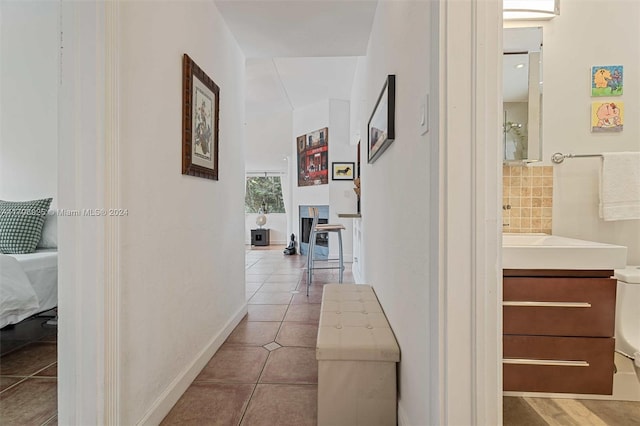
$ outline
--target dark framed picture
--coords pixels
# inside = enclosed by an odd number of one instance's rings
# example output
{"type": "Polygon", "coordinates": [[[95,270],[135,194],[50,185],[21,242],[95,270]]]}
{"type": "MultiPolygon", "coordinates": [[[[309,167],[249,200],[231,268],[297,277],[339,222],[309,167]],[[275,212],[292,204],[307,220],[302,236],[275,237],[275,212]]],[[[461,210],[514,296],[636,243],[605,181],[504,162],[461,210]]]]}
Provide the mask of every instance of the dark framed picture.
{"type": "Polygon", "coordinates": [[[329,169],[328,164],[328,128],[325,127],[297,137],[296,140],[297,149],[298,177],[298,187],[328,184],[329,169]]]}
{"type": "Polygon", "coordinates": [[[182,174],[205,178],[214,180],[218,180],[218,145],[219,123],[219,88],[209,76],[185,53],[183,59],[183,127],[182,150],[182,174]]]}
{"type": "Polygon", "coordinates": [[[388,147],[393,141],[395,137],[395,75],[388,75],[382,90],[378,98],[370,119],[368,123],[368,163],[373,163],[388,147]]]}
{"type": "Polygon", "coordinates": [[[332,162],[332,180],[353,180],[355,172],[355,162],[332,162]]]}

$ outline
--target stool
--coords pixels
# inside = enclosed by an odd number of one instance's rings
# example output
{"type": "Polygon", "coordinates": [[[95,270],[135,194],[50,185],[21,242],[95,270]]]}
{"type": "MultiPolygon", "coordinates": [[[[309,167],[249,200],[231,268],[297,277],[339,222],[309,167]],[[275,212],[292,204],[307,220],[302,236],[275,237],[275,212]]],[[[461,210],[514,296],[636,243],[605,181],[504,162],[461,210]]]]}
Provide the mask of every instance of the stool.
{"type": "Polygon", "coordinates": [[[311,284],[313,272],[314,269],[339,269],[339,283],[343,282],[344,261],[343,260],[343,251],[341,231],[346,228],[341,224],[318,224],[319,218],[319,212],[317,207],[309,207],[309,214],[313,219],[309,237],[309,243],[307,261],[307,297],[309,294],[309,288],[311,284]],[[339,245],[339,255],[338,259],[314,259],[314,252],[317,234],[326,233],[330,232],[337,232],[339,245]],[[339,260],[339,266],[315,266],[315,261],[334,261],[339,260]]]}

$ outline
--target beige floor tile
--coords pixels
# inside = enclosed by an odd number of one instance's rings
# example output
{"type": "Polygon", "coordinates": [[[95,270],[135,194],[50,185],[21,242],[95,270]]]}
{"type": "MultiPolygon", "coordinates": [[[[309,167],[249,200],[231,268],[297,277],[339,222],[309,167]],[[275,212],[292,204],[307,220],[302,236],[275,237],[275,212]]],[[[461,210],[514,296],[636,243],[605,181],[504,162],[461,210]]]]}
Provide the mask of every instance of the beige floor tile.
{"type": "Polygon", "coordinates": [[[321,310],[321,304],[292,304],[287,311],[284,321],[295,322],[302,322],[318,324],[321,310]]]}
{"type": "Polygon", "coordinates": [[[295,385],[264,385],[258,384],[242,422],[242,426],[316,426],[317,410],[317,390],[315,386],[295,385]]]}
{"type": "Polygon", "coordinates": [[[288,304],[291,300],[292,294],[288,292],[263,292],[265,293],[259,291],[249,300],[248,304],[288,304]]]}
{"type": "Polygon", "coordinates": [[[279,305],[248,305],[248,310],[247,321],[282,321],[285,314],[289,305],[283,304],[279,305]]]}
{"type": "Polygon", "coordinates": [[[58,426],[58,416],[56,415],[53,417],[42,426],[58,426]]]}
{"type": "Polygon", "coordinates": [[[247,345],[252,346],[261,346],[274,341],[278,330],[280,326],[280,322],[252,322],[243,320],[234,330],[228,338],[226,343],[247,345]]]}
{"type": "Polygon", "coordinates": [[[296,275],[284,275],[280,274],[280,275],[273,274],[264,282],[267,283],[288,283],[297,284],[300,280],[300,274],[296,275]]]}
{"type": "Polygon", "coordinates": [[[0,377],[0,392],[17,383],[24,379],[25,378],[19,377],[0,377]]]}
{"type": "Polygon", "coordinates": [[[215,354],[195,380],[195,382],[201,382],[206,381],[222,383],[257,383],[259,377],[266,361],[269,351],[261,347],[224,345],[215,354]]]}
{"type": "Polygon", "coordinates": [[[306,286],[300,286],[299,289],[300,293],[293,295],[291,303],[292,305],[301,304],[320,304],[322,300],[322,294],[320,291],[316,290],[310,292],[309,296],[306,295],[306,286]]]}
{"type": "Polygon", "coordinates": [[[283,346],[290,346],[315,348],[318,330],[318,325],[314,324],[293,322],[284,322],[282,325],[276,338],[276,342],[283,346]]]}
{"type": "Polygon", "coordinates": [[[258,290],[259,290],[262,285],[262,283],[254,283],[248,282],[245,284],[245,288],[246,292],[254,292],[258,290]]]}
{"type": "Polygon", "coordinates": [[[38,378],[36,379],[28,379],[5,391],[0,394],[0,415],[1,423],[5,425],[40,425],[55,415],[57,411],[57,379],[38,378]]]}
{"type": "Polygon", "coordinates": [[[54,363],[54,364],[39,372],[35,374],[35,376],[40,377],[57,377],[57,363],[54,363]]]}
{"type": "Polygon", "coordinates": [[[253,391],[254,385],[248,384],[225,384],[203,383],[194,383],[187,390],[165,418],[160,425],[200,426],[209,425],[236,425],[240,420],[244,409],[253,391]]]}
{"type": "Polygon", "coordinates": [[[287,282],[292,281],[299,281],[302,276],[304,271],[302,267],[297,266],[293,266],[290,270],[277,270],[272,273],[267,279],[274,282],[283,281],[287,282]]]}
{"type": "Polygon", "coordinates": [[[283,282],[274,283],[267,282],[263,284],[259,290],[259,292],[263,293],[268,292],[289,292],[297,287],[297,281],[289,283],[283,282]]]}
{"type": "Polygon", "coordinates": [[[301,384],[313,384],[317,383],[317,362],[314,348],[288,347],[282,347],[271,352],[259,381],[261,383],[278,383],[301,384]]]}
{"type": "Polygon", "coordinates": [[[0,363],[0,375],[14,375],[25,376],[30,375],[52,364],[57,361],[57,344],[45,342],[34,342],[20,348],[3,356],[0,363]]]}

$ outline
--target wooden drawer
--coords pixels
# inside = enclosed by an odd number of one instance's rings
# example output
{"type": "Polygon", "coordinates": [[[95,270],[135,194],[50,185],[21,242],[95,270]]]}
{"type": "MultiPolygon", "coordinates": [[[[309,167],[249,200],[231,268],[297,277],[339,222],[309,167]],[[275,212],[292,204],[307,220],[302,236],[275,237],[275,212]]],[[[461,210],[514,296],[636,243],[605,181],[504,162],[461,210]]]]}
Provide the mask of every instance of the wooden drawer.
{"type": "Polygon", "coordinates": [[[505,391],[516,391],[612,395],[614,369],[614,338],[557,337],[537,336],[503,336],[503,385],[505,391]]]}
{"type": "Polygon", "coordinates": [[[525,334],[536,335],[613,337],[614,336],[616,280],[609,278],[530,277],[505,277],[503,281],[503,332],[508,335],[515,334],[520,335],[525,334]]]}

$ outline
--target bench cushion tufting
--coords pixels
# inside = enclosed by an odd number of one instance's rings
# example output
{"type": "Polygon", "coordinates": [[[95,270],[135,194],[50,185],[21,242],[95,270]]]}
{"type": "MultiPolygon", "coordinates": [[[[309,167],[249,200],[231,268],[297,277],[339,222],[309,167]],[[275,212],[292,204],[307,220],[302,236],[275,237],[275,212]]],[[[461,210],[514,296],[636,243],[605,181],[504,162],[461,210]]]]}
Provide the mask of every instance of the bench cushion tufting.
{"type": "Polygon", "coordinates": [[[371,286],[350,284],[326,284],[324,288],[316,351],[316,357],[319,361],[324,360],[345,360],[399,362],[400,358],[400,351],[394,335],[371,286]]]}

